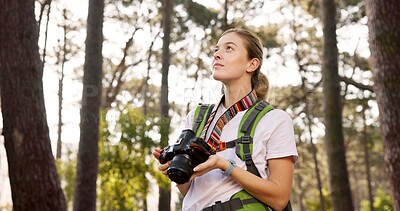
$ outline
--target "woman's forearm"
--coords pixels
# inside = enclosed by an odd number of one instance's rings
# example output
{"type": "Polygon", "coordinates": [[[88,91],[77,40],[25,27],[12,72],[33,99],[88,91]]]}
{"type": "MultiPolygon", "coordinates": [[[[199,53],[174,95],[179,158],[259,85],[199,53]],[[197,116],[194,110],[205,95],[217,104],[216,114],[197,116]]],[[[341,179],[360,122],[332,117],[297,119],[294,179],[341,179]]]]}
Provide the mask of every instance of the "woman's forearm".
{"type": "MultiPolygon", "coordinates": [[[[269,178],[265,179],[259,177],[249,172],[244,169],[237,167],[234,168],[230,176],[248,192],[253,196],[263,202],[267,204],[276,210],[280,210],[284,208],[289,200],[291,188],[292,186],[293,162],[282,158],[281,160],[273,161],[274,171],[271,171],[269,178]],[[279,169],[274,169],[279,165],[279,169]]],[[[221,170],[225,171],[228,165],[223,162],[222,161],[221,170]]]]}

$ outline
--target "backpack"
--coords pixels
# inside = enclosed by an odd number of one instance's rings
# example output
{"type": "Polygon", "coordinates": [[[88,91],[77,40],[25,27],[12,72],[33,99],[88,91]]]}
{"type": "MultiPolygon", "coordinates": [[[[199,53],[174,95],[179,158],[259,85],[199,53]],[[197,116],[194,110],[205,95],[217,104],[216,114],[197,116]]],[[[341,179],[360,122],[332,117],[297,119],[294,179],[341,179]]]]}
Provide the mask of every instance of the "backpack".
{"type": "MultiPolygon", "coordinates": [[[[235,147],[235,153],[241,160],[245,161],[247,170],[248,171],[260,177],[261,177],[252,159],[253,139],[256,126],[263,116],[268,112],[274,109],[269,103],[263,100],[258,100],[247,110],[240,122],[237,139],[227,142],[225,148],[231,148],[235,147]]],[[[243,189],[233,195],[229,201],[221,203],[222,202],[216,202],[216,204],[206,208],[202,211],[212,211],[216,210],[231,211],[243,211],[250,210],[254,211],[263,210],[273,210],[272,208],[255,198],[243,189]]],[[[213,104],[199,104],[196,108],[194,116],[193,129],[197,137],[199,137],[215,105],[213,104]]],[[[283,211],[292,211],[290,200],[283,211]]]]}

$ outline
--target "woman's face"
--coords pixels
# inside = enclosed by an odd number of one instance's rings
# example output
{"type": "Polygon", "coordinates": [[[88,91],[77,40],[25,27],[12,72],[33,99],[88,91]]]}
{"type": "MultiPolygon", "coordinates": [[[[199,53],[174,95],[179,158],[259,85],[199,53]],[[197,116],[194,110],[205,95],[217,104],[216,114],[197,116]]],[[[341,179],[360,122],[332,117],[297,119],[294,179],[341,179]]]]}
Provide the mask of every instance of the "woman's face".
{"type": "Polygon", "coordinates": [[[220,81],[226,85],[237,85],[245,83],[250,83],[251,79],[251,60],[248,59],[247,52],[244,42],[236,33],[232,32],[221,37],[215,47],[212,64],[213,70],[213,75],[214,79],[220,81]]]}

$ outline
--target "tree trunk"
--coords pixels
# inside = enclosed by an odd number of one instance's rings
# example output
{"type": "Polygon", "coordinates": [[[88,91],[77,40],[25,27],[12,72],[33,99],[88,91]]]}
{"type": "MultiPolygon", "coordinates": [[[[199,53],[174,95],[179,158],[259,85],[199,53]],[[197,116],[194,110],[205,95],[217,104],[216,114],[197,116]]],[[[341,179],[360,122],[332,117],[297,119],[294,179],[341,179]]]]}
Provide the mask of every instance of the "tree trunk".
{"type": "Polygon", "coordinates": [[[322,211],[326,211],[326,207],[323,193],[322,188],[322,183],[320,173],[318,160],[317,155],[317,149],[313,141],[312,132],[312,130],[311,125],[312,127],[311,119],[310,115],[308,111],[309,111],[308,105],[306,105],[307,112],[306,116],[307,114],[308,126],[307,124],[309,135],[310,133],[310,141],[314,164],[318,190],[319,191],[320,209],[322,211]]]}
{"type": "Polygon", "coordinates": [[[363,127],[362,136],[362,140],[361,140],[363,148],[364,153],[365,167],[367,179],[367,187],[368,193],[369,207],[370,211],[374,211],[374,206],[373,208],[374,201],[371,182],[372,182],[371,177],[371,167],[370,163],[369,146],[370,139],[369,136],[367,129],[368,127],[366,123],[367,120],[366,119],[365,113],[367,106],[368,105],[363,105],[362,115],[364,124],[363,127]]]}
{"type": "Polygon", "coordinates": [[[104,7],[104,0],[89,0],[89,8],[87,22],[87,32],[84,69],[83,84],[82,106],[81,110],[80,137],[75,188],[73,209],[77,211],[96,211],[96,182],[98,170],[98,151],[99,129],[99,113],[101,105],[101,98],[102,62],[102,48],[103,36],[102,32],[104,7]]]}
{"type": "Polygon", "coordinates": [[[0,68],[1,102],[3,118],[3,133],[5,141],[5,147],[7,154],[10,183],[14,210],[34,210],[41,211],[66,210],[66,201],[60,185],[52,152],[46,116],[42,81],[43,71],[43,64],[39,57],[38,38],[38,26],[35,19],[34,8],[35,1],[15,0],[2,0],[0,4],[0,68]]]}
{"type": "Polygon", "coordinates": [[[63,39],[62,54],[61,56],[61,52],[58,57],[58,63],[61,63],[61,66],[59,74],[58,104],[58,119],[57,138],[57,142],[56,159],[61,159],[62,147],[62,129],[63,123],[62,119],[63,101],[63,97],[64,77],[65,77],[64,70],[64,66],[66,61],[67,47],[67,37],[66,39],[67,31],[67,20],[66,11],[64,8],[63,13],[64,22],[63,29],[63,39]]]}
{"type": "Polygon", "coordinates": [[[228,18],[228,11],[229,7],[228,9],[229,2],[228,1],[230,0],[225,0],[223,4],[224,11],[222,12],[224,12],[222,20],[222,30],[225,31],[229,29],[228,18]]]}
{"type": "Polygon", "coordinates": [[[334,0],[320,0],[322,12],[323,32],[324,35],[323,40],[322,77],[323,81],[324,107],[324,114],[325,132],[326,146],[327,150],[330,181],[332,205],[334,211],[353,211],[354,209],[349,181],[345,152],[344,140],[342,124],[342,105],[340,91],[341,91],[340,82],[340,78],[338,74],[338,53],[336,35],[336,6],[334,0]]]}
{"type": "Polygon", "coordinates": [[[297,174],[295,178],[296,178],[296,180],[297,186],[299,191],[298,196],[299,211],[306,211],[306,209],[303,202],[304,197],[304,193],[302,185],[302,178],[301,174],[297,174]]]}
{"type": "Polygon", "coordinates": [[[368,18],[369,36],[369,43],[371,54],[371,61],[373,73],[374,89],[379,109],[379,117],[381,134],[384,142],[385,156],[385,163],[389,180],[391,184],[394,207],[396,211],[400,211],[400,118],[400,111],[398,105],[400,98],[400,7],[399,0],[388,0],[384,1],[374,0],[366,0],[366,10],[368,18]]]}
{"type": "MultiPolygon", "coordinates": [[[[169,105],[168,98],[168,75],[170,63],[170,49],[169,51],[171,29],[172,25],[173,7],[173,0],[163,0],[163,36],[162,59],[162,82],[161,86],[160,107],[160,129],[161,137],[160,144],[163,148],[168,145],[170,129],[169,105]]],[[[170,211],[171,200],[171,192],[169,188],[165,189],[160,186],[159,197],[159,210],[170,211]]]]}
{"type": "Polygon", "coordinates": [[[143,98],[143,105],[142,110],[144,115],[147,116],[148,114],[148,98],[147,94],[149,90],[148,91],[149,85],[148,87],[148,82],[150,78],[150,71],[152,67],[152,63],[151,59],[154,53],[153,51],[153,47],[155,42],[159,35],[161,31],[159,31],[155,36],[149,47],[147,61],[147,71],[146,76],[143,80],[142,90],[141,90],[143,98]]]}
{"type": "Polygon", "coordinates": [[[50,20],[50,16],[51,6],[52,0],[48,0],[43,4],[47,5],[47,9],[46,24],[44,36],[45,36],[44,39],[44,44],[42,56],[43,64],[47,63],[46,62],[47,43],[48,33],[48,28],[50,20]]]}

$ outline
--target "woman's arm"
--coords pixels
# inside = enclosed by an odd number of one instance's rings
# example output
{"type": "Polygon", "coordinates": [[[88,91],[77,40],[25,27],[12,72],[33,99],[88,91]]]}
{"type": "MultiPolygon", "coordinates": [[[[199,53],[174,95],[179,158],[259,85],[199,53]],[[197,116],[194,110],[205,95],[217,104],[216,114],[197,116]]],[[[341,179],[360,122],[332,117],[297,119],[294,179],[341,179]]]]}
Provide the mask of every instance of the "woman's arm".
{"type": "Polygon", "coordinates": [[[235,168],[230,176],[236,181],[253,196],[267,204],[276,210],[281,210],[285,207],[289,200],[291,192],[293,180],[294,168],[294,164],[292,156],[288,157],[273,159],[268,160],[268,165],[270,174],[267,179],[263,179],[241,168],[235,168]]]}
{"type": "Polygon", "coordinates": [[[190,187],[191,181],[188,182],[183,184],[177,184],[176,186],[182,195],[185,196],[188,191],[190,187]]]}
{"type": "MultiPolygon", "coordinates": [[[[266,179],[261,178],[239,167],[234,168],[230,176],[254,197],[267,204],[276,210],[282,210],[286,205],[290,197],[292,187],[294,170],[294,164],[292,156],[273,159],[268,160],[269,173],[269,177],[266,179]]],[[[199,165],[194,169],[195,171],[191,179],[201,175],[213,169],[220,169],[224,172],[228,167],[230,162],[223,158],[215,155],[213,155],[205,162],[199,165]]]]}

